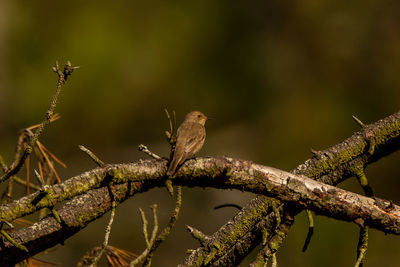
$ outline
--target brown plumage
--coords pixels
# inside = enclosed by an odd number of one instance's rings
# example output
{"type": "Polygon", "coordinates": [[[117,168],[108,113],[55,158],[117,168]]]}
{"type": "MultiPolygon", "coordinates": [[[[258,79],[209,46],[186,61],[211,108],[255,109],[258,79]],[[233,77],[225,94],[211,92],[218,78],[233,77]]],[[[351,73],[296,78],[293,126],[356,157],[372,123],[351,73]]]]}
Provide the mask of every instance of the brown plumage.
{"type": "Polygon", "coordinates": [[[208,118],[202,113],[198,111],[192,111],[186,115],[184,120],[179,127],[177,131],[176,143],[174,152],[171,159],[169,167],[166,174],[170,176],[174,175],[178,166],[182,164],[186,159],[192,156],[200,150],[203,146],[206,135],[205,127],[204,125],[208,118]]]}

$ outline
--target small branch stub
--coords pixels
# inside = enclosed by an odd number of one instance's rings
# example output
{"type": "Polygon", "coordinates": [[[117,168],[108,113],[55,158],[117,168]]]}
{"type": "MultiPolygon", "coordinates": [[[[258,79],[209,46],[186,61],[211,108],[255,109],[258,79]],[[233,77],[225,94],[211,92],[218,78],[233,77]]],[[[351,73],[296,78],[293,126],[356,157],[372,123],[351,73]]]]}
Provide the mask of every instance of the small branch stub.
{"type": "Polygon", "coordinates": [[[362,128],[365,127],[365,124],[359,119],[354,115],[352,115],[352,119],[362,128]]]}
{"type": "Polygon", "coordinates": [[[208,236],[199,230],[195,228],[188,225],[186,225],[186,228],[188,231],[192,236],[192,237],[200,242],[200,244],[204,244],[209,238],[208,236]]]}
{"type": "Polygon", "coordinates": [[[104,166],[104,162],[99,159],[93,152],[84,146],[82,145],[78,145],[79,149],[85,153],[100,167],[104,166]]]}
{"type": "Polygon", "coordinates": [[[160,160],[161,158],[161,157],[150,151],[147,147],[148,146],[146,146],[142,144],[141,143],[138,147],[138,150],[143,152],[153,158],[157,160],[160,160]]]}

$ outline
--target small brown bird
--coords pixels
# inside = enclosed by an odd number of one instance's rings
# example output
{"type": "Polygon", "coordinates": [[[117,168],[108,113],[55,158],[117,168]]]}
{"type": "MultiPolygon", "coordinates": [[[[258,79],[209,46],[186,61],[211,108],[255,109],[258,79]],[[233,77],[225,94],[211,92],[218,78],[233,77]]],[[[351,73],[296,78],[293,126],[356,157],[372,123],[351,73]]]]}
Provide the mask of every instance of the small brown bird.
{"type": "Polygon", "coordinates": [[[174,152],[172,156],[169,167],[166,174],[170,176],[174,175],[178,166],[182,164],[186,159],[192,156],[199,151],[202,147],[204,143],[206,135],[205,127],[204,125],[208,118],[202,113],[198,111],[192,111],[186,115],[184,120],[179,127],[177,131],[176,143],[174,152]]]}

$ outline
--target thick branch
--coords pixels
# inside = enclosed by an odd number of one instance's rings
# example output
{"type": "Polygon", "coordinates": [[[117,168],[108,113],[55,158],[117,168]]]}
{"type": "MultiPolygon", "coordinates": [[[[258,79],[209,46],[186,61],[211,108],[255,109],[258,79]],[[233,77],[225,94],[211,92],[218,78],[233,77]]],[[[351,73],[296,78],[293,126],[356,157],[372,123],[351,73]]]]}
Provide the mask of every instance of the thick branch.
{"type": "MultiPolygon", "coordinates": [[[[258,165],[251,162],[226,158],[198,158],[194,160],[187,161],[177,173],[173,182],[178,185],[223,188],[233,188],[276,197],[295,207],[312,209],[318,213],[339,219],[361,223],[388,233],[400,234],[400,207],[393,205],[387,201],[380,201],[380,207],[376,206],[375,200],[324,184],[305,177],[289,173],[269,167],[258,165]],[[379,208],[386,204],[388,207],[387,211],[379,208]]],[[[109,195],[105,186],[91,191],[70,201],[58,212],[64,224],[59,224],[51,217],[46,218],[30,227],[19,230],[12,234],[13,239],[27,247],[30,252],[26,253],[8,244],[0,252],[0,261],[8,259],[10,254],[19,254],[15,258],[19,260],[61,242],[84,227],[90,222],[102,215],[111,208],[111,203],[108,199],[109,195]],[[99,208],[97,203],[102,203],[99,208]]],[[[51,186],[50,192],[56,192],[55,188],[62,187],[68,192],[73,183],[81,179],[85,181],[96,180],[103,186],[106,182],[115,183],[122,183],[129,182],[129,184],[114,186],[113,191],[117,203],[138,192],[144,192],[151,188],[164,186],[167,161],[163,160],[149,160],[127,164],[111,165],[91,171],[70,179],[63,184],[51,186]]],[[[251,209],[261,215],[253,218],[254,214],[243,214],[250,217],[244,221],[254,220],[255,225],[264,215],[273,210],[267,202],[267,207],[259,210],[261,204],[257,204],[251,209]]],[[[15,202],[1,207],[16,206],[15,202]]],[[[57,195],[51,195],[56,201],[57,195]]],[[[58,191],[58,195],[66,193],[58,191]]]]}
{"type": "MultiPolygon", "coordinates": [[[[400,209],[389,201],[379,200],[379,207],[375,205],[375,200],[316,181],[304,176],[297,175],[273,168],[256,164],[248,161],[236,160],[229,158],[198,158],[189,161],[178,171],[173,182],[178,185],[236,189],[261,194],[279,199],[294,207],[311,209],[317,213],[338,219],[349,221],[360,219],[364,220],[365,225],[393,234],[400,234],[400,209]],[[387,211],[383,209],[386,205],[387,211]]],[[[81,176],[85,181],[103,178],[102,182],[109,182],[117,184],[128,182],[136,182],[143,183],[143,191],[155,187],[160,187],[164,185],[164,172],[166,168],[166,161],[149,160],[130,164],[109,165],[105,168],[97,169],[70,179],[76,182],[81,176]],[[142,168],[150,165],[154,168],[142,168]]],[[[59,195],[65,196],[69,188],[61,184],[48,187],[45,192],[51,192],[40,200],[36,206],[31,203],[30,207],[42,208],[41,202],[53,205],[60,199],[59,195]],[[65,189],[61,192],[56,189],[60,187],[65,189]]],[[[21,201],[16,201],[2,207],[6,210],[8,206],[14,207],[21,201]]],[[[73,183],[69,180],[64,183],[71,185],[73,183]]],[[[29,196],[22,199],[33,199],[29,196]]]]}
{"type": "MultiPolygon", "coordinates": [[[[90,190],[104,186],[106,184],[111,182],[110,178],[109,169],[112,170],[111,166],[106,165],[106,166],[95,169],[69,179],[62,183],[46,187],[44,191],[38,191],[30,195],[21,198],[6,205],[0,206],[0,221],[6,221],[10,222],[16,219],[33,213],[43,208],[49,208],[53,207],[57,204],[74,197],[85,193],[90,190]]],[[[162,179],[166,169],[166,161],[165,160],[158,162],[149,160],[151,161],[143,161],[128,165],[120,165],[123,166],[130,166],[129,169],[131,175],[135,174],[140,175],[145,174],[162,179]]],[[[126,171],[121,167],[121,173],[117,173],[116,165],[113,165],[114,169],[112,171],[116,177],[123,174],[126,171]]],[[[132,177],[132,179],[137,178],[136,180],[141,180],[137,177],[132,177]]]]}
{"type": "MultiPolygon", "coordinates": [[[[0,251],[0,261],[3,266],[11,266],[46,249],[61,243],[84,228],[90,223],[103,215],[112,208],[112,202],[108,188],[105,186],[99,189],[95,189],[73,199],[65,204],[62,208],[57,211],[62,220],[62,224],[58,223],[53,216],[47,216],[38,222],[29,227],[21,229],[10,234],[13,239],[20,244],[25,244],[29,252],[23,251],[8,243],[4,243],[0,251]]],[[[142,186],[139,184],[133,183],[111,186],[111,190],[116,203],[120,203],[132,196],[142,186]]]]}
{"type": "MultiPolygon", "coordinates": [[[[363,127],[360,131],[355,133],[350,137],[342,142],[330,148],[323,151],[316,152],[313,158],[306,161],[293,170],[294,173],[307,175],[308,177],[322,181],[325,183],[335,185],[354,175],[355,173],[369,164],[386,156],[400,148],[400,111],[373,124],[363,127]]],[[[258,242],[255,238],[246,240],[242,239],[231,240],[229,236],[226,236],[225,241],[232,241],[233,247],[223,253],[224,257],[232,259],[238,258],[238,261],[225,261],[232,262],[232,265],[237,265],[243,257],[250,253],[251,250],[257,246],[258,242]],[[247,242],[247,250],[241,249],[235,251],[235,247],[243,247],[243,242],[247,242]],[[236,253],[231,252],[236,251],[236,253]]],[[[202,245],[189,256],[193,259],[194,254],[201,254],[208,249],[202,245]]],[[[222,228],[214,234],[222,238],[223,231],[222,228]]],[[[240,225],[235,224],[233,228],[236,230],[240,229],[240,225]]],[[[265,218],[258,224],[264,224],[268,223],[265,218]]],[[[274,231],[268,231],[268,235],[275,235],[274,231]]],[[[267,218],[276,216],[272,213],[267,218]]],[[[185,262],[190,264],[187,256],[185,262]]],[[[275,240],[284,240],[277,237],[275,240]]],[[[252,227],[251,231],[257,230],[252,227]]],[[[262,233],[258,232],[258,235],[262,233]]]]}
{"type": "MultiPolygon", "coordinates": [[[[33,212],[45,207],[51,207],[64,200],[75,198],[71,203],[80,199],[87,197],[87,193],[79,197],[76,196],[84,193],[91,189],[100,187],[110,182],[136,181],[128,192],[141,191],[145,191],[154,186],[162,186],[165,180],[164,174],[166,169],[166,161],[163,160],[159,161],[150,160],[131,164],[108,166],[91,171],[70,179],[62,184],[46,188],[46,195],[39,198],[40,193],[36,193],[4,206],[0,207],[0,218],[9,221],[33,212]]],[[[220,188],[236,188],[248,190],[252,192],[261,192],[260,184],[265,186],[263,180],[256,177],[257,183],[247,183],[248,178],[244,184],[238,183],[232,172],[237,170],[226,168],[216,163],[220,161],[226,161],[228,165],[235,165],[232,159],[198,159],[195,161],[189,161],[180,171],[179,177],[173,181],[182,185],[195,186],[214,186],[220,188]],[[231,184],[225,181],[233,178],[231,184]],[[205,184],[199,181],[204,179],[205,184]],[[214,169],[215,173],[210,173],[214,169]],[[211,178],[206,176],[211,174],[211,178]],[[230,179],[223,179],[227,177],[230,179]]],[[[355,167],[357,163],[363,163],[363,158],[368,163],[376,160],[399,148],[399,137],[398,122],[400,115],[397,113],[379,122],[371,128],[376,130],[372,136],[383,136],[381,139],[372,141],[374,149],[371,149],[371,145],[367,141],[363,152],[358,157],[352,158],[347,162],[341,162],[334,171],[333,177],[338,177],[342,175],[347,176],[351,175],[352,171],[349,167],[355,167]],[[338,174],[338,170],[345,170],[345,172],[338,174]]],[[[327,152],[336,153],[342,152],[339,145],[322,153],[321,158],[308,161],[304,168],[300,168],[299,172],[314,168],[320,164],[324,168],[330,169],[338,159],[332,156],[327,152]],[[327,155],[327,159],[323,158],[327,155]]],[[[34,245],[30,254],[52,246],[57,243],[67,238],[71,230],[69,227],[66,231],[61,227],[63,234],[57,235],[58,239],[54,240],[43,238],[42,235],[35,235],[39,239],[49,241],[41,243],[42,247],[34,245]]],[[[72,208],[65,212],[71,215],[81,211],[85,219],[77,220],[83,223],[77,227],[73,226],[76,232],[88,223],[98,217],[89,217],[80,204],[76,210],[72,208]]],[[[24,239],[16,237],[18,235],[27,236],[24,234],[27,228],[13,233],[13,239],[25,245],[24,239]]],[[[397,232],[396,227],[397,222],[392,226],[383,225],[382,231],[390,231],[397,232]]],[[[356,137],[354,142],[346,142],[352,138],[345,141],[350,148],[364,140],[356,137]]],[[[396,205],[394,208],[388,207],[386,216],[399,212],[396,205]]],[[[0,254],[0,259],[6,257],[8,249],[3,248],[0,254]]],[[[308,200],[295,205],[303,207],[308,207],[308,200]]],[[[30,229],[41,233],[44,229],[35,224],[35,229],[30,229]]],[[[340,209],[336,216],[347,216],[347,213],[340,209]]],[[[370,212],[380,212],[373,209],[361,210],[362,214],[370,212]]],[[[234,161],[244,165],[254,165],[253,163],[241,161],[234,161]]],[[[101,216],[105,211],[100,210],[95,212],[96,216],[101,216]]],[[[369,200],[363,199],[363,204],[371,204],[369,200]]],[[[318,204],[311,208],[318,210],[320,205],[318,204]]],[[[251,173],[250,168],[247,168],[247,175],[251,173]]],[[[243,172],[238,176],[246,174],[246,171],[238,170],[243,172]]],[[[249,240],[254,240],[254,235],[249,237],[249,240]]],[[[372,140],[370,134],[368,134],[368,140],[372,140]]],[[[237,228],[237,223],[231,225],[237,228]]],[[[301,194],[296,197],[304,198],[301,194]]],[[[244,216],[253,216],[249,213],[244,216]]],[[[253,174],[259,172],[252,170],[253,174]]],[[[257,205],[252,208],[257,210],[257,205]]],[[[363,222],[357,219],[358,223],[363,222]]],[[[272,214],[270,210],[267,214],[272,214]]],[[[323,172],[317,172],[322,175],[323,172]]],[[[128,197],[127,193],[124,197],[128,197]]],[[[373,221],[369,223],[377,223],[373,221]]],[[[32,246],[27,246],[32,249],[32,246]]],[[[52,218],[46,218],[52,220],[52,218]]]]}

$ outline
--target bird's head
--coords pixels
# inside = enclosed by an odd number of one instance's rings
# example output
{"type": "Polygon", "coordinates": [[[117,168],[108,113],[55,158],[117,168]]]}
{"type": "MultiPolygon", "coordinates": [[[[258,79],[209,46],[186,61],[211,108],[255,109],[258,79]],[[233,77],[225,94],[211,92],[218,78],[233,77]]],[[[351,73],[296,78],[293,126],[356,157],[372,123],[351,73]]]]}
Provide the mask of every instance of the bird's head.
{"type": "Polygon", "coordinates": [[[185,118],[185,121],[195,122],[196,123],[200,123],[201,125],[205,125],[205,123],[208,119],[202,112],[198,111],[193,111],[189,113],[188,113],[185,118]]]}

